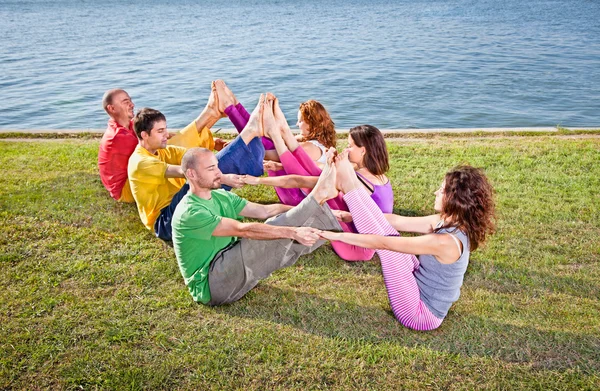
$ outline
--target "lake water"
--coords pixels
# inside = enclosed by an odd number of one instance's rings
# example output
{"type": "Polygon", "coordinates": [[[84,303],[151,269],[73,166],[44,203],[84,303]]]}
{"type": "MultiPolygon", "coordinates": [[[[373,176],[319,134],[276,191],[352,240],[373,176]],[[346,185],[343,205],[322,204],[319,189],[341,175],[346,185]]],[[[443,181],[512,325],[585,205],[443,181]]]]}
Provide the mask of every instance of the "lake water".
{"type": "MultiPolygon", "coordinates": [[[[117,86],[128,90],[138,108],[149,106],[165,112],[170,128],[183,127],[204,107],[212,79],[223,78],[250,110],[261,92],[271,91],[278,95],[290,123],[294,123],[298,103],[311,97],[325,103],[339,129],[367,123],[383,128],[573,126],[600,126],[600,0],[584,0],[374,1],[240,1],[133,0],[129,1],[54,0],[0,1],[0,129],[74,129],[105,128],[107,117],[99,104],[104,91],[117,86]]],[[[232,127],[224,119],[218,125],[232,127]]]]}

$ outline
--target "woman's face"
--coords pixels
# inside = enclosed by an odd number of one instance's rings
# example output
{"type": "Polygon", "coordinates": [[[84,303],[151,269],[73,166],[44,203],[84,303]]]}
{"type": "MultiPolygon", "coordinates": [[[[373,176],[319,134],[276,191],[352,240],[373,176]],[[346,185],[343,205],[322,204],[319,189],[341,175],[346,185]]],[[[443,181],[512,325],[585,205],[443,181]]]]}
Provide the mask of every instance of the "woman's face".
{"type": "Polygon", "coordinates": [[[434,210],[437,212],[442,212],[443,204],[444,193],[445,181],[443,181],[439,189],[434,192],[435,196],[436,196],[434,206],[434,210]]]}
{"type": "Polygon", "coordinates": [[[355,143],[350,134],[348,137],[348,158],[350,162],[356,164],[360,167],[364,166],[363,165],[364,157],[366,151],[365,147],[358,147],[355,143]]]}
{"type": "Polygon", "coordinates": [[[308,137],[310,129],[309,126],[304,120],[300,111],[298,111],[298,120],[297,125],[303,137],[308,137]]]}

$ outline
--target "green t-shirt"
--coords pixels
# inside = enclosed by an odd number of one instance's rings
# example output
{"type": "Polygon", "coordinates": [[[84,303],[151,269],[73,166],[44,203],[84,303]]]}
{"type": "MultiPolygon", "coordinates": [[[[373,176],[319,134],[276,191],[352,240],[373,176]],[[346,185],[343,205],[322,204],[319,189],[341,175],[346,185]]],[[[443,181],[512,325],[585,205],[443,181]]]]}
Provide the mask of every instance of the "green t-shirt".
{"type": "Polygon", "coordinates": [[[205,304],[209,302],[211,298],[208,282],[208,275],[211,261],[218,252],[237,239],[236,237],[223,237],[211,236],[214,230],[223,217],[239,220],[243,219],[239,214],[246,205],[248,201],[233,193],[222,190],[213,190],[211,194],[211,200],[206,200],[195,195],[190,192],[184,196],[176,208],[172,222],[173,245],[181,273],[194,300],[205,304]]]}

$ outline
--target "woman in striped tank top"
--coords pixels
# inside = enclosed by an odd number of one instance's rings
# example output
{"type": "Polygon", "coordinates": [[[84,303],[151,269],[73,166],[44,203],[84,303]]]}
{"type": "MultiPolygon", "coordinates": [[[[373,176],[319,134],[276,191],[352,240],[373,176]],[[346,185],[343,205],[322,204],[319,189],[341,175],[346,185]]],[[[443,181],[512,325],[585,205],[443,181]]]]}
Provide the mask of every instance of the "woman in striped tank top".
{"type": "Polygon", "coordinates": [[[336,158],[337,188],[344,193],[343,197],[349,208],[354,223],[360,234],[321,232],[323,238],[377,250],[381,262],[385,285],[394,315],[404,326],[417,330],[431,330],[440,326],[450,307],[458,298],[468,263],[470,252],[476,250],[494,230],[494,219],[495,209],[492,187],[481,170],[468,166],[460,166],[448,172],[441,186],[436,192],[434,208],[437,214],[421,217],[406,217],[390,214],[385,216],[371,198],[357,179],[345,151],[336,158]],[[397,231],[420,233],[424,235],[416,237],[400,237],[397,231]]]}

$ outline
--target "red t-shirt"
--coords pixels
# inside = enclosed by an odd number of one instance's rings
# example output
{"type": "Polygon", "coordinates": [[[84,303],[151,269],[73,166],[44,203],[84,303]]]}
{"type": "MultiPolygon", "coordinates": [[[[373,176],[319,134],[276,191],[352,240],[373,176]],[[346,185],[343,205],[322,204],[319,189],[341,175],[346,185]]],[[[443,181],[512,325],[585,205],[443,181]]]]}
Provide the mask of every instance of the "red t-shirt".
{"type": "MultiPolygon", "coordinates": [[[[115,120],[110,119],[106,130],[102,138],[99,149],[98,158],[98,164],[101,180],[113,199],[120,200],[122,191],[127,181],[127,170],[129,158],[138,144],[138,139],[133,129],[133,121],[131,121],[128,128],[121,126],[115,120]]],[[[130,200],[122,200],[128,202],[130,200]]]]}

